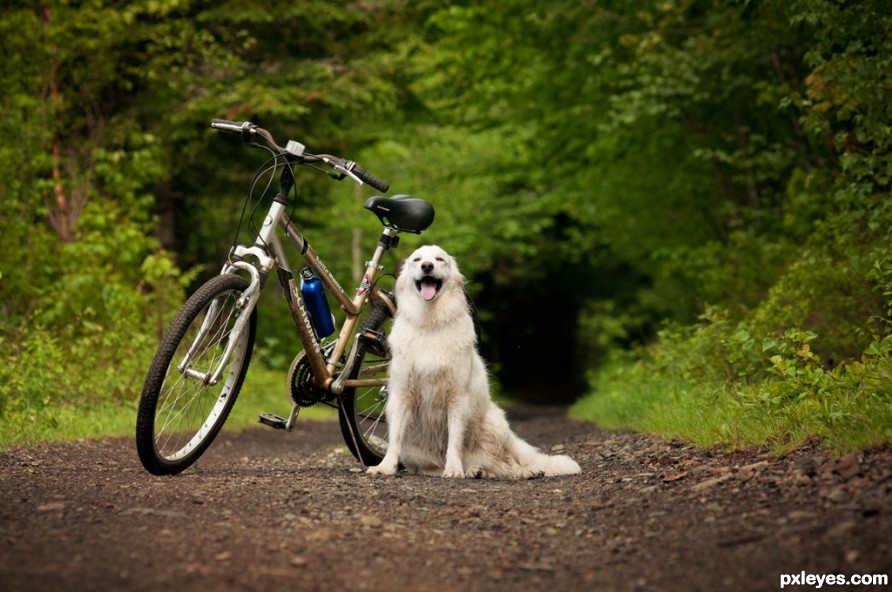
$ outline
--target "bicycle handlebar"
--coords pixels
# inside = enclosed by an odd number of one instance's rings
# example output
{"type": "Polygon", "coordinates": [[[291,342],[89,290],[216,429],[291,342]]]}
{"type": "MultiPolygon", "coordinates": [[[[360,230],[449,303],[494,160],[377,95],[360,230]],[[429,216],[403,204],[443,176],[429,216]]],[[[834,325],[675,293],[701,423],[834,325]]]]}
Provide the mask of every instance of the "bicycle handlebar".
{"type": "Polygon", "coordinates": [[[323,154],[314,155],[301,152],[296,153],[279,145],[268,131],[248,121],[237,122],[220,119],[211,119],[211,128],[241,134],[246,140],[255,135],[261,136],[280,154],[288,153],[300,164],[306,164],[323,162],[342,174],[335,179],[341,180],[346,174],[361,184],[365,183],[382,192],[388,192],[389,184],[365,170],[355,162],[342,159],[333,155],[323,154]]]}

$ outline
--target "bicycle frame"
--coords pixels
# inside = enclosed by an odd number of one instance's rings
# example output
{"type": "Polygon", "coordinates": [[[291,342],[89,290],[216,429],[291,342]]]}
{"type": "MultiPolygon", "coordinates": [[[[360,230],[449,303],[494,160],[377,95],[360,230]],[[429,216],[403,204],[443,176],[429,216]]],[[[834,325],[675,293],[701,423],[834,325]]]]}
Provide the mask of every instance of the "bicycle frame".
{"type": "MultiPolygon", "coordinates": [[[[178,367],[181,373],[212,385],[220,380],[260,295],[270,271],[275,268],[316,383],[319,387],[339,395],[347,388],[365,386],[384,386],[385,379],[346,379],[351,373],[358,340],[354,333],[359,316],[370,299],[383,301],[392,313],[396,313],[396,304],[373,282],[381,268],[380,261],[383,255],[390,247],[399,231],[390,227],[385,227],[371,260],[366,263],[366,271],[355,295],[351,298],[320,259],[293,222],[284,215],[286,204],[284,200],[277,197],[273,202],[253,245],[249,247],[241,245],[234,247],[221,274],[243,272],[251,276],[250,284],[236,304],[242,311],[230,334],[226,348],[214,372],[205,375],[188,367],[189,362],[211,325],[218,311],[212,306],[187,354],[178,367]],[[309,315],[298,292],[277,228],[286,236],[310,268],[319,278],[347,316],[327,360],[311,323],[309,315]],[[346,350],[352,338],[351,350],[339,374],[338,364],[346,350]],[[247,257],[256,260],[256,264],[246,261],[247,257]]],[[[295,404],[287,428],[292,428],[297,412],[295,404]]]]}

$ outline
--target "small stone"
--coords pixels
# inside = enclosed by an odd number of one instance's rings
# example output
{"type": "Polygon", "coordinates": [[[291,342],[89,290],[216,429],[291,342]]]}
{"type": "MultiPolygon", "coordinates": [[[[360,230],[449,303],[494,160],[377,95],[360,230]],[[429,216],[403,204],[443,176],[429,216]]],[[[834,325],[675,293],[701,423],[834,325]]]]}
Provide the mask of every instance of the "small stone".
{"type": "Polygon", "coordinates": [[[794,510],[788,514],[787,518],[791,521],[795,522],[798,521],[810,519],[814,517],[815,513],[810,511],[794,510]]]}
{"type": "Polygon", "coordinates": [[[814,457],[808,456],[796,460],[793,465],[794,470],[799,471],[810,477],[815,475],[817,473],[819,464],[814,457]]]}
{"type": "Polygon", "coordinates": [[[360,518],[361,525],[368,527],[375,528],[383,526],[383,522],[379,517],[369,515],[365,515],[360,518]]]}
{"type": "Polygon", "coordinates": [[[837,486],[830,491],[827,495],[827,499],[835,503],[839,503],[847,499],[848,495],[844,487],[842,486],[837,486]]]}
{"type": "Polygon", "coordinates": [[[838,461],[836,467],[836,471],[843,479],[847,481],[860,474],[861,470],[859,462],[856,453],[850,453],[841,457],[838,461]]]}
{"type": "Polygon", "coordinates": [[[835,472],[835,467],[832,463],[828,463],[821,466],[819,470],[819,474],[822,481],[835,481],[836,479],[834,474],[835,472]]]}
{"type": "Polygon", "coordinates": [[[840,538],[848,535],[856,528],[856,522],[853,520],[845,520],[829,528],[825,533],[825,537],[830,538],[840,538]]]}
{"type": "Polygon", "coordinates": [[[689,475],[689,471],[681,471],[665,477],[663,479],[664,482],[672,482],[677,481],[683,479],[689,475]]]}
{"type": "Polygon", "coordinates": [[[48,502],[50,503],[45,503],[38,506],[37,509],[38,512],[43,512],[63,510],[66,506],[65,502],[48,502]]]}
{"type": "Polygon", "coordinates": [[[811,484],[812,480],[806,472],[797,470],[793,474],[791,481],[795,484],[801,486],[806,486],[811,484]]]}
{"type": "Polygon", "coordinates": [[[768,461],[763,460],[740,467],[740,471],[753,471],[764,468],[768,467],[768,461]]]}
{"type": "Polygon", "coordinates": [[[530,571],[544,571],[546,572],[555,571],[555,567],[549,563],[543,562],[529,562],[517,564],[521,570],[530,571]]]}
{"type": "Polygon", "coordinates": [[[691,488],[694,490],[701,490],[714,487],[733,477],[732,473],[727,473],[727,474],[714,478],[703,481],[698,483],[691,488]]]}

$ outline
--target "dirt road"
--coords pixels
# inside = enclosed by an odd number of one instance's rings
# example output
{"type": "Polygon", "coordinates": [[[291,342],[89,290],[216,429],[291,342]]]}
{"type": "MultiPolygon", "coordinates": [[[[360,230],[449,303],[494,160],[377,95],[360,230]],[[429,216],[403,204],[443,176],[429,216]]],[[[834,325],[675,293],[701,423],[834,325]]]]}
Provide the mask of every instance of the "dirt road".
{"type": "MultiPolygon", "coordinates": [[[[760,452],[719,454],[645,435],[606,431],[564,418],[559,409],[527,408],[511,414],[516,432],[546,450],[562,450],[580,461],[583,475],[518,482],[440,479],[417,477],[375,478],[363,474],[343,446],[336,423],[303,423],[291,434],[260,428],[237,434],[224,433],[198,464],[177,478],[150,477],[139,465],[131,439],[48,444],[33,450],[14,450],[0,455],[0,589],[7,591],[135,591],[354,590],[458,591],[575,590],[778,590],[784,575],[787,590],[810,590],[807,575],[892,574],[892,448],[875,449],[838,460],[813,447],[781,459],[760,452]]],[[[888,586],[858,586],[857,590],[892,589],[888,586]]],[[[844,590],[851,586],[828,585],[823,589],[844,590]]]]}

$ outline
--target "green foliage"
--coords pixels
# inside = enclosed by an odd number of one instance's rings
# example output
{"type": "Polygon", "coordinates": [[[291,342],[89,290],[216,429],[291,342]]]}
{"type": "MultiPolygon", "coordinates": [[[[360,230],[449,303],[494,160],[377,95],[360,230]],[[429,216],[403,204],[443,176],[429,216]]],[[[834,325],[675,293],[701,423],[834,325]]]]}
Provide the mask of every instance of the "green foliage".
{"type": "MultiPolygon", "coordinates": [[[[4,324],[5,355],[0,362],[0,410],[40,410],[52,406],[103,400],[125,400],[137,392],[160,333],[178,310],[189,274],[182,274],[171,261],[139,227],[135,227],[113,205],[107,204],[105,210],[91,204],[85,210],[80,222],[78,240],[56,249],[51,267],[43,270],[51,275],[23,308],[6,318],[17,318],[16,324],[4,324]]],[[[13,290],[14,286],[4,284],[4,292],[13,290]]]]}
{"type": "MultiPolygon", "coordinates": [[[[385,2],[345,11],[322,2],[275,6],[260,2],[199,3],[186,1],[119,3],[101,1],[10,6],[0,20],[0,48],[7,59],[0,67],[0,130],[13,141],[0,145],[0,203],[4,220],[12,221],[0,237],[0,342],[5,345],[0,364],[0,419],[11,432],[59,428],[71,410],[96,405],[104,411],[135,400],[158,340],[181,304],[186,291],[210,261],[220,262],[235,224],[218,213],[236,210],[240,196],[231,194],[231,178],[251,179],[243,148],[207,150],[207,123],[213,116],[265,120],[278,131],[299,123],[305,130],[299,137],[323,152],[350,135],[350,110],[373,114],[397,101],[389,83],[378,74],[392,66],[368,50],[353,58],[353,47],[367,43],[386,47],[394,30],[369,28],[373,16],[380,25],[393,18],[385,2]],[[156,237],[156,212],[169,217],[176,210],[180,235],[193,239],[160,244],[156,237]],[[222,191],[235,199],[220,208],[222,191]]],[[[294,352],[293,341],[264,357],[272,367],[286,366],[294,352]]],[[[272,352],[278,340],[274,332],[260,347],[272,352]]],[[[161,238],[172,234],[162,226],[161,238]]]]}
{"type": "Polygon", "coordinates": [[[607,426],[628,427],[689,439],[703,446],[740,447],[756,444],[784,452],[812,438],[819,438],[840,453],[886,442],[892,438],[892,395],[888,387],[892,369],[892,336],[871,343],[859,360],[830,369],[811,349],[818,337],[814,332],[792,329],[760,336],[751,334],[743,324],[731,322],[726,314],[713,309],[697,326],[667,328],[661,332],[659,343],[637,358],[618,357],[591,377],[595,394],[576,403],[570,413],[580,418],[595,418],[607,426]]]}
{"type": "Polygon", "coordinates": [[[12,8],[2,18],[4,55],[29,57],[17,67],[6,69],[4,90],[1,96],[3,135],[17,140],[3,146],[2,174],[11,181],[0,187],[0,204],[9,223],[2,239],[0,290],[2,297],[0,337],[5,346],[0,363],[0,415],[24,417],[40,423],[63,406],[132,400],[154,348],[159,325],[166,325],[177,309],[190,274],[183,274],[151,235],[153,229],[151,183],[162,171],[160,142],[122,114],[134,71],[130,59],[135,41],[126,10],[106,10],[98,3],[74,7],[65,3],[48,4],[39,9],[12,8]],[[93,60],[95,53],[109,56],[107,60],[93,60]]]}
{"type": "Polygon", "coordinates": [[[652,115],[685,119],[722,94],[700,84],[692,95],[677,87],[679,80],[730,82],[727,104],[735,105],[731,118],[708,123],[729,122],[751,137],[749,153],[721,147],[727,131],[694,154],[720,165],[726,179],[743,192],[724,207],[729,233],[718,236],[726,256],[714,251],[715,265],[709,263],[709,243],[672,250],[660,268],[702,285],[696,291],[734,314],[709,308],[699,324],[663,329],[655,343],[630,360],[619,358],[590,379],[594,392],[575,408],[578,415],[677,434],[706,444],[737,445],[769,443],[782,449],[817,436],[841,451],[889,440],[892,435],[888,381],[890,250],[889,144],[892,118],[888,103],[890,41],[887,33],[892,15],[884,2],[844,3],[805,0],[787,5],[779,3],[716,5],[692,19],[684,5],[665,5],[672,13],[634,40],[639,59],[627,66],[635,77],[651,76],[618,98],[618,129],[652,115]],[[725,24],[718,30],[704,29],[667,52],[665,22],[725,24]],[[764,119],[774,130],[740,122],[760,112],[759,105],[779,107],[780,119],[764,119]],[[779,75],[773,84],[759,78],[752,66],[761,63],[779,75]],[[691,49],[698,44],[711,48],[695,61],[691,49]],[[738,63],[745,66],[734,79],[724,76],[738,63]],[[804,56],[804,64],[783,60],[789,55],[804,56]],[[733,55],[721,53],[739,42],[733,55]],[[758,188],[759,201],[753,201],[752,187],[758,188]]]}
{"type": "MultiPolygon", "coordinates": [[[[841,448],[888,438],[889,311],[892,306],[892,157],[892,46],[892,10],[881,0],[583,2],[558,0],[542,5],[523,0],[473,4],[384,0],[337,6],[318,0],[280,5],[261,0],[208,3],[179,0],[120,3],[102,1],[14,3],[0,16],[0,134],[11,140],[0,145],[0,211],[5,223],[0,243],[0,417],[50,417],[68,405],[99,402],[124,409],[135,397],[154,345],[190,287],[218,269],[228,250],[252,173],[266,156],[207,128],[210,118],[249,119],[315,150],[352,157],[391,182],[394,193],[410,193],[434,202],[438,220],[421,238],[409,236],[386,264],[391,269],[417,244],[436,241],[457,256],[481,308],[488,357],[503,379],[552,381],[557,367],[588,379],[593,394],[576,409],[584,416],[731,445],[766,441],[782,448],[816,435],[841,448]]],[[[294,215],[337,276],[355,279],[380,227],[360,206],[371,192],[304,173],[294,215]]],[[[263,300],[257,361],[262,371],[284,369],[299,345],[273,288],[263,300]]]]}
{"type": "MultiPolygon", "coordinates": [[[[137,405],[137,397],[121,401],[95,401],[87,405],[57,405],[40,410],[30,409],[0,413],[0,451],[12,446],[29,446],[42,441],[107,437],[111,435],[132,437],[137,405]]],[[[254,365],[247,376],[237,404],[228,418],[224,431],[239,430],[257,426],[258,413],[270,411],[283,414],[289,410],[281,371],[273,371],[254,365]]],[[[300,421],[336,421],[338,411],[328,406],[318,405],[311,408],[301,410],[300,421]]]]}

